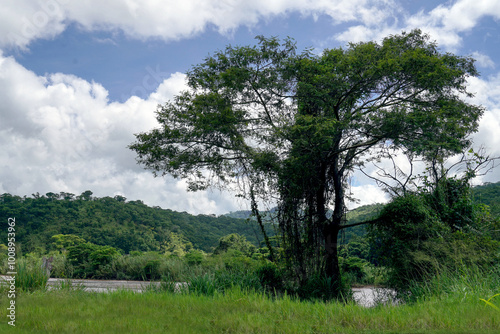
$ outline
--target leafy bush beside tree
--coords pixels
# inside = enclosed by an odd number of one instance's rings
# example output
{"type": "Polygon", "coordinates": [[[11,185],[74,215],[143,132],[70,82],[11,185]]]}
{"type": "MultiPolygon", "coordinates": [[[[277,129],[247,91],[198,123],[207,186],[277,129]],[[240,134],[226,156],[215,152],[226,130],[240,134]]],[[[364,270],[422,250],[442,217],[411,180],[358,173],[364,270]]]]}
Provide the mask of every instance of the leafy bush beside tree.
{"type": "Polygon", "coordinates": [[[378,263],[389,268],[389,284],[403,291],[408,289],[412,282],[422,282],[443,271],[452,272],[464,267],[488,269],[500,262],[500,243],[492,238],[490,231],[492,221],[484,207],[474,201],[467,180],[452,178],[442,178],[431,191],[415,194],[409,193],[404,196],[395,198],[383,208],[376,224],[369,225],[369,237],[378,263]]]}

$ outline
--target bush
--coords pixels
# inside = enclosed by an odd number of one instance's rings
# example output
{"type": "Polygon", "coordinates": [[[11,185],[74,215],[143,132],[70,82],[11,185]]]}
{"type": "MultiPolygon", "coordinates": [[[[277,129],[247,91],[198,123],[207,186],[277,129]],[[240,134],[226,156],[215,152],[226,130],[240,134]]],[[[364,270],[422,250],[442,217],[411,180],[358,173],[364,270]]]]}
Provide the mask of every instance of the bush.
{"type": "Polygon", "coordinates": [[[341,261],[341,268],[344,273],[351,274],[355,282],[359,283],[363,282],[366,276],[365,268],[368,264],[368,261],[361,259],[357,257],[349,257],[341,261]]]}
{"type": "Polygon", "coordinates": [[[500,244],[489,236],[484,229],[488,220],[482,207],[471,204],[466,197],[466,189],[462,189],[463,184],[459,182],[443,182],[446,187],[439,186],[432,194],[426,193],[418,195],[412,194],[397,198],[383,208],[378,219],[378,223],[368,227],[371,246],[378,263],[388,268],[388,284],[400,291],[407,291],[409,286],[417,282],[423,282],[444,270],[453,271],[463,267],[477,267],[485,269],[494,265],[499,261],[498,251],[500,244]],[[454,188],[458,188],[460,195],[458,199],[450,197],[456,195],[454,188]],[[436,213],[437,208],[441,211],[436,213]]]}
{"type": "Polygon", "coordinates": [[[412,254],[423,249],[423,242],[447,233],[447,228],[430,209],[422,196],[412,195],[396,198],[382,209],[379,218],[379,223],[369,226],[368,229],[369,238],[372,244],[372,248],[375,252],[374,255],[378,263],[390,269],[389,280],[389,284],[397,288],[407,286],[412,279],[420,280],[424,279],[424,272],[421,263],[416,263],[413,258],[412,254]]]}
{"type": "Polygon", "coordinates": [[[74,276],[84,278],[112,278],[108,276],[113,275],[112,265],[111,264],[112,260],[118,256],[118,251],[114,248],[110,246],[102,246],[83,241],[68,247],[67,252],[67,259],[74,268],[74,276]]]}
{"type": "Polygon", "coordinates": [[[266,291],[273,292],[277,292],[283,290],[283,279],[282,274],[274,263],[267,262],[256,269],[256,274],[259,278],[261,284],[266,291]]]}
{"type": "Polygon", "coordinates": [[[256,251],[256,247],[254,245],[247,241],[245,237],[235,233],[224,236],[219,239],[219,245],[215,249],[213,253],[215,255],[230,251],[230,250],[242,252],[241,253],[246,256],[250,256],[256,251]]]}
{"type": "Polygon", "coordinates": [[[317,275],[312,275],[307,278],[307,280],[294,290],[288,289],[294,293],[300,298],[306,300],[315,300],[328,301],[334,299],[340,299],[344,301],[351,300],[352,298],[352,292],[350,282],[344,279],[342,281],[342,285],[339,289],[335,283],[334,278],[317,275]]]}
{"type": "Polygon", "coordinates": [[[216,293],[224,293],[228,290],[234,287],[239,287],[243,290],[262,291],[262,286],[260,283],[259,278],[254,272],[248,271],[222,270],[218,270],[212,273],[205,273],[201,275],[194,275],[189,280],[189,292],[201,295],[213,295],[216,293]]]}
{"type": "Polygon", "coordinates": [[[205,259],[205,255],[202,251],[196,250],[195,250],[186,254],[185,257],[184,257],[188,265],[193,266],[197,265],[201,265],[204,261],[205,259]]]}
{"type": "Polygon", "coordinates": [[[73,266],[67,259],[65,254],[63,254],[55,252],[51,252],[50,255],[53,258],[51,274],[51,277],[64,278],[72,278],[74,274],[74,270],[73,266]]]}
{"type": "Polygon", "coordinates": [[[140,280],[152,280],[161,278],[165,273],[162,272],[162,264],[167,261],[167,258],[156,252],[146,252],[139,255],[125,255],[115,258],[112,263],[113,270],[117,279],[140,280]]]}
{"type": "Polygon", "coordinates": [[[74,268],[74,276],[76,277],[83,278],[92,277],[94,272],[92,265],[89,261],[90,254],[95,250],[97,245],[87,242],[83,242],[69,247],[68,246],[67,259],[74,268]]]}
{"type": "Polygon", "coordinates": [[[89,254],[89,258],[88,259],[91,263],[94,268],[97,269],[101,266],[107,265],[111,263],[112,259],[116,257],[119,253],[116,249],[110,246],[96,246],[93,251],[89,254]]]}

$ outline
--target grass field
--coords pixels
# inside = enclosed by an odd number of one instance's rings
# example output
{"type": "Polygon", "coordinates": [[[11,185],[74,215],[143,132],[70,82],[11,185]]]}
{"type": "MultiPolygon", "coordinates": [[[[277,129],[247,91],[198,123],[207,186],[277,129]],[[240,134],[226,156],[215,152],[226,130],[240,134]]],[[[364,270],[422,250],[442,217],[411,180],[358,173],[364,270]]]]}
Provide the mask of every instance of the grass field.
{"type": "MultiPolygon", "coordinates": [[[[9,326],[4,315],[0,325],[0,332],[37,333],[500,333],[500,312],[484,303],[473,291],[467,291],[461,295],[455,294],[430,297],[411,304],[395,306],[381,306],[366,308],[352,304],[309,302],[299,301],[286,297],[274,299],[262,294],[244,292],[238,289],[232,289],[225,293],[212,296],[148,292],[140,294],[127,291],[120,291],[109,293],[90,293],[89,292],[62,290],[18,294],[16,301],[16,329],[9,326]]],[[[0,305],[6,311],[8,300],[3,293],[0,305]]]]}

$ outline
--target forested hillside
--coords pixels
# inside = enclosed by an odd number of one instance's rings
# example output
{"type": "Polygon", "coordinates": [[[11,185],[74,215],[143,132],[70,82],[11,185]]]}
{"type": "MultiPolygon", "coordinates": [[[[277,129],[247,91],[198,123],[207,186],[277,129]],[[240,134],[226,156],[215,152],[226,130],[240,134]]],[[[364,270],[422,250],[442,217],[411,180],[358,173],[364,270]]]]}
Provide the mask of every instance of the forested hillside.
{"type": "Polygon", "coordinates": [[[486,183],[483,185],[474,187],[473,190],[474,197],[476,200],[489,206],[491,215],[494,217],[500,217],[500,181],[495,183],[486,183]]]}
{"type": "MultiPolygon", "coordinates": [[[[62,234],[73,234],[81,237],[90,242],[100,245],[108,245],[123,250],[126,254],[133,250],[142,251],[159,251],[171,232],[184,235],[196,248],[210,252],[221,237],[233,233],[242,234],[249,241],[258,246],[262,240],[259,230],[254,221],[246,221],[252,212],[246,211],[239,211],[218,217],[206,215],[192,215],[185,212],[178,212],[158,207],[150,207],[139,201],[128,201],[122,196],[94,198],[91,191],[87,191],[78,196],[68,193],[48,193],[44,195],[35,194],[30,197],[21,197],[8,194],[0,195],[0,217],[15,217],[17,224],[16,238],[23,252],[42,251],[48,250],[53,235],[62,234]]],[[[500,182],[474,187],[473,189],[476,200],[489,206],[493,217],[500,217],[500,182]]],[[[381,209],[382,204],[363,206],[349,212],[347,217],[350,224],[373,218],[381,209]]],[[[365,226],[361,225],[345,230],[339,237],[344,244],[354,238],[365,235],[365,226]]],[[[1,243],[6,243],[2,238],[1,243]]]]}
{"type": "MultiPolygon", "coordinates": [[[[239,233],[255,244],[259,243],[256,227],[242,219],[237,219],[224,216],[219,217],[204,215],[195,216],[184,212],[181,213],[158,207],[150,207],[139,201],[128,201],[122,196],[97,198],[92,196],[92,192],[87,191],[78,196],[67,193],[40,195],[36,194],[31,197],[21,197],[8,194],[0,195],[0,217],[16,217],[16,240],[23,253],[35,251],[45,251],[51,241],[51,236],[59,234],[73,234],[81,237],[90,242],[100,245],[108,245],[122,250],[127,253],[134,250],[141,251],[160,251],[171,232],[183,235],[198,249],[209,251],[216,246],[221,237],[231,233],[239,233]]],[[[5,244],[6,233],[4,233],[0,242],[5,244]]]]}

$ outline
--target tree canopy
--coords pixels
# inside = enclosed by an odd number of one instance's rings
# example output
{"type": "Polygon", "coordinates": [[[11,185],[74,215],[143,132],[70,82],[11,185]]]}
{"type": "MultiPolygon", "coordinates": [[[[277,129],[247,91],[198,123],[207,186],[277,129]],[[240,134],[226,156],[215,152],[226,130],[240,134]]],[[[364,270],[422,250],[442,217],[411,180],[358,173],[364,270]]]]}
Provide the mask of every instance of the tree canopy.
{"type": "Polygon", "coordinates": [[[466,78],[478,75],[471,58],[441,52],[426,34],[416,31],[387,37],[381,43],[373,42],[350,44],[345,48],[327,49],[318,55],[309,50],[298,53],[294,42],[290,38],[281,42],[276,38],[257,37],[258,46],[229,47],[210,56],[202,63],[193,67],[187,76],[189,89],[157,109],[158,128],[136,135],[137,141],[129,147],[138,153],[138,162],[157,174],[168,174],[186,179],[192,191],[212,186],[231,187],[236,185],[240,195],[248,198],[255,204],[257,198],[271,199],[278,204],[277,216],[287,263],[301,283],[314,272],[333,278],[338,287],[340,278],[337,253],[337,235],[340,230],[347,227],[345,201],[349,174],[369,159],[380,158],[399,152],[428,159],[443,158],[463,151],[470,143],[469,135],[476,131],[483,108],[466,102],[465,97],[473,96],[466,89],[466,78]]]}

